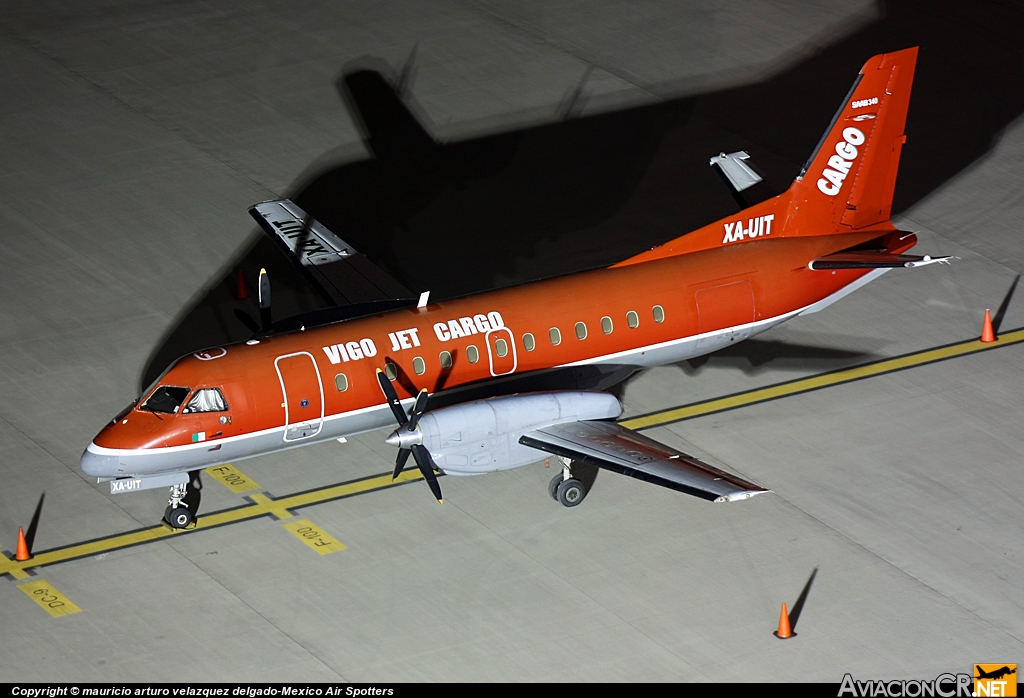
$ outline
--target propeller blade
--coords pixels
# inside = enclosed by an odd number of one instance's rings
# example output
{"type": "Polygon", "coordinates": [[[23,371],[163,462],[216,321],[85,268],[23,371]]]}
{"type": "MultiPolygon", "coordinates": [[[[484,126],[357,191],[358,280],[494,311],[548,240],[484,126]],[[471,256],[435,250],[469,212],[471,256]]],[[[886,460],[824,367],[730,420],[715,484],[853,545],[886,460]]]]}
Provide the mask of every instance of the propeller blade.
{"type": "Polygon", "coordinates": [[[407,449],[400,449],[396,460],[395,469],[393,475],[393,480],[399,476],[404,468],[410,455],[411,451],[407,449]]]}
{"type": "Polygon", "coordinates": [[[425,409],[428,397],[428,391],[424,388],[418,394],[412,409],[408,426],[410,431],[415,430],[419,419],[425,409]]]}
{"type": "Polygon", "coordinates": [[[428,451],[422,444],[414,444],[411,448],[412,453],[423,476],[429,486],[431,491],[439,503],[443,503],[443,500],[439,484],[434,473],[434,464],[428,451]]]}
{"type": "Polygon", "coordinates": [[[382,369],[377,368],[376,372],[379,384],[397,421],[400,426],[404,425],[408,422],[408,418],[403,408],[395,390],[389,379],[382,369]]]}
{"type": "Polygon", "coordinates": [[[265,334],[270,332],[272,323],[271,318],[271,289],[269,276],[264,268],[260,272],[258,285],[260,314],[261,318],[261,331],[265,334]]]}

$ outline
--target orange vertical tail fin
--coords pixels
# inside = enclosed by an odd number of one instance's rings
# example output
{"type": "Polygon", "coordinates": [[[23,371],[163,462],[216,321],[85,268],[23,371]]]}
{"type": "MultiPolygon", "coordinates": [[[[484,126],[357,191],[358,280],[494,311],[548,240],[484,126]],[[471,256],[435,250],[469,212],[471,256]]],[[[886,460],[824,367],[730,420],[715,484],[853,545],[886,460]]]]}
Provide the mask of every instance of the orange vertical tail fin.
{"type": "Polygon", "coordinates": [[[918,49],[915,47],[873,57],[866,62],[849,93],[791,189],[795,199],[807,203],[816,216],[819,227],[827,222],[831,233],[859,229],[888,221],[902,146],[906,139],[904,132],[918,49]]]}
{"type": "Polygon", "coordinates": [[[614,265],[624,266],[712,248],[780,237],[831,235],[874,228],[893,230],[889,220],[901,149],[906,140],[904,132],[918,50],[914,47],[891,53],[876,55],[865,63],[851,89],[792,186],[784,193],[614,265]]]}

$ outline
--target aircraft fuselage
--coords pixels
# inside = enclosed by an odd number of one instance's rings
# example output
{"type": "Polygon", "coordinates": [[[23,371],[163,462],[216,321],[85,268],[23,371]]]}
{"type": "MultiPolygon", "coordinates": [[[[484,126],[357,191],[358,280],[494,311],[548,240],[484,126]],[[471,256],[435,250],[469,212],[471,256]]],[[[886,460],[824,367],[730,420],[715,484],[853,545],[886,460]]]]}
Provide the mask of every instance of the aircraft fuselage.
{"type": "Polygon", "coordinates": [[[136,476],[197,469],[385,427],[394,423],[375,376],[377,368],[386,368],[401,399],[411,401],[422,387],[434,393],[565,366],[609,364],[649,367],[703,355],[762,332],[880,273],[867,270],[812,271],[806,266],[811,259],[882,235],[892,228],[853,234],[800,237],[755,237],[742,244],[717,244],[728,224],[717,223],[693,233],[695,241],[708,240],[706,249],[645,262],[589,271],[428,305],[203,351],[181,358],[157,383],[191,396],[206,388],[221,390],[224,410],[189,411],[185,400],[172,412],[161,413],[146,409],[147,395],[130,412],[105,427],[82,456],[83,471],[98,477],[136,476]]]}

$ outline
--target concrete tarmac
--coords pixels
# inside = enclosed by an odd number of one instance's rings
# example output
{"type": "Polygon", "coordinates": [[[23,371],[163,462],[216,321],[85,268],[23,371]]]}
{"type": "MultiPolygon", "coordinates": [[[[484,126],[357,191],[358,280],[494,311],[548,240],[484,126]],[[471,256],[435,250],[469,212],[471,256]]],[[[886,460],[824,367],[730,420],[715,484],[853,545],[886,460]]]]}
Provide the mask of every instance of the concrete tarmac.
{"type": "MultiPolygon", "coordinates": [[[[312,194],[327,172],[404,192],[385,158],[370,149],[336,82],[352,66],[385,67],[433,138],[448,142],[530,128],[534,144],[561,123],[570,134],[591,115],[687,112],[692,131],[666,126],[632,180],[618,182],[598,220],[542,207],[512,254],[458,256],[469,243],[445,241],[443,211],[479,208],[480,221],[500,202],[524,221],[536,199],[502,198],[471,178],[407,214],[401,196],[379,213],[391,237],[370,238],[397,274],[454,286],[452,271],[422,262],[433,254],[458,261],[478,286],[497,286],[606,261],[671,229],[674,205],[708,216],[729,194],[693,195],[720,186],[701,159],[746,143],[772,186],[791,178],[805,140],[812,148],[861,63],[874,52],[921,43],[922,52],[897,197],[898,225],[919,234],[919,253],[957,255],[951,266],[892,271],[837,304],[709,358],[643,371],[620,388],[627,415],[642,414],[971,338],[980,334],[983,311],[1004,306],[1001,328],[1024,328],[1024,309],[1008,295],[1024,262],[1021,84],[994,78],[993,65],[1022,66],[1016,43],[1001,41],[964,56],[954,51],[1016,26],[1013,8],[951,9],[944,3],[887,2],[645,3],[367,2],[143,3],[9,2],[0,31],[0,505],[0,547],[13,552],[18,525],[27,527],[45,491],[33,550],[42,551],[151,526],[166,506],[164,490],[112,496],[78,469],[79,454],[107,420],[137,395],[162,353],[196,342],[245,338],[229,297],[235,266],[277,265],[281,308],[315,306],[305,290],[288,284],[288,263],[265,251],[245,208],[261,199],[312,194]],[[741,105],[746,119],[789,109],[821,125],[788,138],[786,123],[772,124],[779,140],[709,116],[723,104],[817,74],[823,60],[854,66],[829,78],[836,98],[809,89],[741,105]],[[952,64],[951,84],[975,86],[968,98],[941,89],[952,64]],[[679,189],[663,185],[680,161],[679,189]]],[[[477,478],[443,478],[443,507],[419,481],[295,511],[347,547],[319,556],[270,516],[39,568],[31,579],[0,578],[0,682],[329,681],[840,681],[846,672],[858,679],[921,679],[1024,658],[1024,516],[1020,513],[1024,347],[1015,345],[652,429],[647,433],[774,490],[747,502],[715,505],[603,471],[583,506],[567,510],[548,498],[544,464],[477,478]],[[82,611],[53,618],[22,586],[43,579],[82,611]],[[792,607],[803,591],[793,640],[772,637],[783,601],[792,607]]],[[[373,433],[235,464],[240,471],[276,497],[390,471],[396,452],[373,433]]],[[[244,505],[245,497],[207,476],[203,512],[244,505]]],[[[344,189],[331,192],[338,220],[361,204],[344,189]]],[[[560,169],[550,187],[593,169],[560,169]]],[[[614,141],[623,163],[642,147],[614,141]]],[[[582,141],[597,153],[609,141],[582,141]]]]}

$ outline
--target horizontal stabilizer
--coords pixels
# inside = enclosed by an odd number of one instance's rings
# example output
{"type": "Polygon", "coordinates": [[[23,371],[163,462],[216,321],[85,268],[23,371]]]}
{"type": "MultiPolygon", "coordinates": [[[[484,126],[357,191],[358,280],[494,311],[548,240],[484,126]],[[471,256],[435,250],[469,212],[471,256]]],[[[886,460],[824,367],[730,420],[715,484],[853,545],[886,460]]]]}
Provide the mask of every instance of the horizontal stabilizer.
{"type": "Polygon", "coordinates": [[[912,268],[938,263],[949,263],[951,256],[932,257],[927,255],[923,256],[896,254],[880,251],[862,251],[858,252],[840,252],[812,260],[808,265],[811,270],[860,269],[891,268],[901,267],[912,268]]]}
{"type": "Polygon", "coordinates": [[[727,154],[723,152],[709,160],[709,165],[718,166],[731,185],[738,192],[748,189],[763,179],[743,161],[750,157],[744,150],[727,154]]]}
{"type": "Polygon", "coordinates": [[[372,302],[410,299],[415,300],[416,296],[403,285],[373,263],[291,201],[285,199],[260,203],[249,209],[250,214],[268,235],[297,262],[308,278],[332,305],[339,306],[372,302]]]}
{"type": "Polygon", "coordinates": [[[601,421],[577,421],[545,427],[525,433],[518,441],[523,445],[596,466],[715,502],[739,501],[769,490],[718,469],[694,457],[679,451],[613,422],[601,421]]]}

